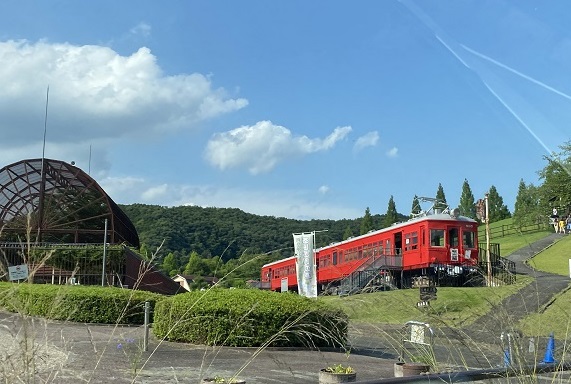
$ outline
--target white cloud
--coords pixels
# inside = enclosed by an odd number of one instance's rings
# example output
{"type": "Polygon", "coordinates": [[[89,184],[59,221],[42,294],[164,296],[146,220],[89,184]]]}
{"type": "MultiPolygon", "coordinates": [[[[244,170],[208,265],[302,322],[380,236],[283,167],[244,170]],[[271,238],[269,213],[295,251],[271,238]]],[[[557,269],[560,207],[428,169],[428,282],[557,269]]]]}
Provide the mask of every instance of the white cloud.
{"type": "Polygon", "coordinates": [[[139,200],[133,199],[135,196],[135,191],[139,191],[145,184],[145,179],[137,177],[106,177],[97,182],[114,201],[122,203],[126,203],[139,200]]]}
{"type": "MultiPolygon", "coordinates": [[[[97,139],[156,135],[169,131],[194,129],[200,121],[244,108],[248,104],[247,100],[240,98],[231,98],[223,88],[213,89],[211,77],[197,73],[168,76],[163,74],[149,48],[142,48],[129,56],[123,56],[107,47],[92,45],[53,44],[43,41],[33,43],[24,40],[0,42],[0,81],[3,85],[0,89],[0,128],[3,134],[0,150],[22,145],[30,145],[30,139],[41,141],[42,135],[38,134],[39,126],[43,128],[47,86],[49,86],[48,123],[48,140],[61,143],[92,142],[97,139]]],[[[141,23],[136,29],[144,31],[146,27],[141,23]]]]}
{"type": "Polygon", "coordinates": [[[353,148],[355,152],[357,152],[367,147],[372,146],[376,146],[379,140],[379,135],[377,131],[372,131],[358,138],[355,143],[353,148]]]}
{"type": "Polygon", "coordinates": [[[151,187],[144,191],[141,195],[142,200],[145,201],[155,201],[155,200],[164,198],[167,195],[168,191],[168,185],[166,184],[162,184],[162,185],[151,187]]]}
{"type": "Polygon", "coordinates": [[[330,187],[326,185],[321,185],[323,186],[320,186],[318,190],[320,194],[327,194],[329,192],[330,188],[330,187]]]}
{"type": "Polygon", "coordinates": [[[392,148],[386,152],[387,157],[391,157],[392,158],[397,157],[398,153],[398,148],[394,147],[392,148]]]}
{"type": "Polygon", "coordinates": [[[139,24],[134,27],[130,29],[130,33],[134,35],[140,35],[144,37],[148,37],[151,33],[151,29],[152,29],[150,25],[144,22],[140,22],[139,24]]]}
{"type": "Polygon", "coordinates": [[[353,128],[347,126],[335,128],[333,132],[324,139],[315,138],[311,139],[306,136],[293,136],[290,130],[282,126],[275,125],[270,121],[261,121],[252,126],[243,126],[226,132],[215,134],[208,143],[205,152],[205,158],[210,164],[223,170],[236,167],[246,167],[252,175],[269,171],[274,168],[276,164],[292,156],[303,156],[308,154],[333,148],[336,143],[346,137],[353,128]]]}

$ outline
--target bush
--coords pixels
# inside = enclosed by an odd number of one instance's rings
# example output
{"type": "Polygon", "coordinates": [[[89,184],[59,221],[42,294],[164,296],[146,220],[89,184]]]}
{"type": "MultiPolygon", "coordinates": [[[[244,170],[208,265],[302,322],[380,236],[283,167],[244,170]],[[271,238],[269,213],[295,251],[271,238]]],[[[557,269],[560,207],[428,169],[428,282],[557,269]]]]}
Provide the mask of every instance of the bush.
{"type": "Polygon", "coordinates": [[[343,346],[347,337],[348,318],[342,311],[330,308],[327,304],[293,294],[279,293],[250,289],[213,289],[206,291],[195,291],[174,296],[157,303],[153,331],[157,337],[172,341],[177,341],[201,344],[249,347],[270,346],[303,346],[308,347],[343,346]]]}
{"type": "Polygon", "coordinates": [[[87,323],[120,324],[144,324],[144,301],[150,301],[151,315],[156,302],[162,300],[164,296],[150,292],[129,290],[112,287],[82,286],[69,286],[41,284],[26,284],[0,283],[0,307],[8,311],[21,313],[25,315],[35,316],[58,320],[64,320],[87,323]]]}

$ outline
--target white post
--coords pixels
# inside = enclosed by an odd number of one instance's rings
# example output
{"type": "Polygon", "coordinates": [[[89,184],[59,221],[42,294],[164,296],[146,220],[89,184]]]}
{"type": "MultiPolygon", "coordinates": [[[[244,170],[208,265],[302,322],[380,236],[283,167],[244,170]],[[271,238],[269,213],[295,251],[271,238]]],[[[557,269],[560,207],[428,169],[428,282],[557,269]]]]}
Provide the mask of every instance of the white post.
{"type": "Polygon", "coordinates": [[[144,304],[144,338],[143,349],[145,352],[148,351],[149,335],[149,329],[150,309],[150,304],[147,300],[144,304]]]}
{"type": "Polygon", "coordinates": [[[571,279],[571,259],[569,259],[569,275],[571,279]]]}
{"type": "Polygon", "coordinates": [[[104,286],[105,284],[105,273],[106,255],[107,235],[107,231],[108,219],[105,219],[104,235],[103,254],[103,259],[102,274],[102,278],[101,285],[104,286]]]}

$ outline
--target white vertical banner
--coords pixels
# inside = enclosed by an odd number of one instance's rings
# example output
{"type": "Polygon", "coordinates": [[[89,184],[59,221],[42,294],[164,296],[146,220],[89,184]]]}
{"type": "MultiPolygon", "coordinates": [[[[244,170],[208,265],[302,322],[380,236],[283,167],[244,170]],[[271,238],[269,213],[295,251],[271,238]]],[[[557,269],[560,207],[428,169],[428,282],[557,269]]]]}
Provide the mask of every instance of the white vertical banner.
{"type": "Polygon", "coordinates": [[[296,268],[298,284],[298,293],[303,296],[315,298],[317,295],[317,281],[315,264],[314,259],[314,233],[302,233],[300,234],[293,234],[294,242],[294,250],[296,257],[296,268]]]}

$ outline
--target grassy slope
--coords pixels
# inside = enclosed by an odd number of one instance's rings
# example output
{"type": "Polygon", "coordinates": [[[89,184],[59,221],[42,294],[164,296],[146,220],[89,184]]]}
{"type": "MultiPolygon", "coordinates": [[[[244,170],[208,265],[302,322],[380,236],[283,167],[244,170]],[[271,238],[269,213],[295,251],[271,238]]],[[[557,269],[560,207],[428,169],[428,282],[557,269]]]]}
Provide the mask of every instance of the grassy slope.
{"type": "Polygon", "coordinates": [[[410,320],[444,323],[453,327],[459,327],[468,325],[478,317],[488,312],[493,304],[496,304],[525,285],[531,282],[530,278],[520,277],[515,285],[490,288],[486,287],[470,288],[438,288],[437,300],[431,302],[431,308],[425,309],[416,307],[419,300],[419,289],[410,289],[355,295],[347,297],[331,296],[325,296],[320,299],[344,310],[353,322],[362,322],[375,325],[386,324],[403,324],[410,320]]]}
{"type": "MultiPolygon", "coordinates": [[[[567,339],[571,334],[571,289],[560,294],[544,311],[530,315],[520,323],[520,327],[526,334],[535,335],[548,336],[552,331],[558,339],[567,339]]],[[[563,237],[553,245],[545,250],[529,261],[529,265],[534,268],[539,270],[561,275],[568,276],[570,272],[569,261],[571,258],[571,235],[563,237]]]]}

